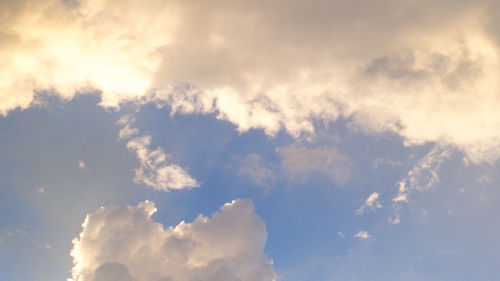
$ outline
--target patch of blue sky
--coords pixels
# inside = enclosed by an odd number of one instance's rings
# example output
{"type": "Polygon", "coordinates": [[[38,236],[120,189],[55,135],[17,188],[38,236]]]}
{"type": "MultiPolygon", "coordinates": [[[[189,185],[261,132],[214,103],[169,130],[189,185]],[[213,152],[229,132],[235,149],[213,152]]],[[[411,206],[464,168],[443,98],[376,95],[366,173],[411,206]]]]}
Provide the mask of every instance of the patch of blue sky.
{"type": "Polygon", "coordinates": [[[456,280],[489,280],[500,273],[497,268],[500,231],[496,218],[496,204],[500,199],[497,187],[499,166],[464,166],[460,153],[456,152],[439,170],[440,180],[433,190],[412,193],[409,202],[402,204],[400,225],[392,225],[387,221],[395,212],[391,200],[397,193],[397,183],[423,157],[432,149],[432,144],[406,148],[399,137],[392,135],[372,135],[348,129],[349,120],[340,120],[328,125],[316,124],[317,136],[314,141],[295,140],[282,131],[272,138],[259,129],[239,134],[232,124],[217,119],[215,115],[171,115],[168,109],[146,104],[138,110],[132,105],[124,105],[120,111],[103,109],[96,106],[99,101],[97,95],[82,95],[69,102],[44,98],[45,105],[11,113],[0,119],[0,169],[1,201],[0,225],[5,232],[26,231],[22,236],[3,237],[0,246],[0,280],[59,280],[69,277],[71,240],[80,232],[84,216],[103,205],[135,204],[146,199],[154,200],[159,210],[152,218],[167,226],[194,219],[200,213],[210,215],[224,203],[237,198],[253,199],[257,212],[265,221],[268,234],[266,252],[274,261],[276,270],[283,280],[456,280]],[[133,171],[138,165],[135,155],[126,149],[124,141],[118,139],[119,126],[115,122],[124,114],[132,114],[136,119],[134,125],[141,133],[152,135],[152,147],[161,147],[170,155],[172,162],[186,169],[192,177],[200,182],[200,187],[189,190],[162,192],[132,183],[133,171]],[[340,185],[325,170],[309,169],[299,178],[292,178],[283,166],[283,155],[277,149],[290,146],[303,147],[307,149],[332,149],[349,159],[348,171],[352,174],[340,185]],[[239,172],[243,161],[249,154],[259,155],[260,165],[268,167],[275,179],[266,187],[258,186],[249,176],[239,172]],[[379,192],[382,208],[360,214],[355,212],[372,192],[379,192]],[[372,238],[362,240],[353,236],[360,231],[367,231],[372,238]],[[85,168],[79,168],[80,159],[85,163],[85,168]]]}

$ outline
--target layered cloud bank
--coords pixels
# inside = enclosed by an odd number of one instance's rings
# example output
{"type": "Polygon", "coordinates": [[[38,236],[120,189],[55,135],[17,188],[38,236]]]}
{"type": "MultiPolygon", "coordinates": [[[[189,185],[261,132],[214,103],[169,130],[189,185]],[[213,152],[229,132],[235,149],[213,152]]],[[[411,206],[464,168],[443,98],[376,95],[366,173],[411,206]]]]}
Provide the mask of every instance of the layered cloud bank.
{"type": "Polygon", "coordinates": [[[248,200],[236,200],[224,205],[218,213],[213,214],[211,218],[200,215],[191,223],[182,222],[175,227],[164,229],[162,225],[152,221],[151,216],[156,210],[154,203],[147,201],[139,203],[136,207],[127,206],[121,207],[112,206],[102,207],[94,213],[87,215],[80,236],[73,240],[74,246],[72,253],[74,260],[73,281],[102,281],[106,280],[139,281],[154,280],[185,281],[204,280],[211,281],[230,280],[253,281],[273,281],[277,278],[273,268],[272,260],[268,259],[264,253],[266,238],[265,224],[254,212],[253,203],[248,200]]]}
{"type": "Polygon", "coordinates": [[[93,89],[102,91],[102,106],[115,107],[126,101],[153,102],[172,107],[174,111],[186,113],[218,112],[220,118],[233,122],[242,131],[259,127],[271,135],[284,128],[294,136],[314,131],[313,120],[336,120],[340,115],[349,119],[352,127],[371,132],[396,132],[412,145],[432,141],[459,147],[473,162],[494,161],[500,157],[500,80],[499,42],[498,1],[382,1],[273,1],[147,1],[82,0],[78,2],[50,0],[34,1],[1,1],[0,32],[0,111],[4,114],[17,107],[26,108],[33,102],[34,91],[50,90],[65,98],[71,98],[77,91],[84,92],[93,89]]]}

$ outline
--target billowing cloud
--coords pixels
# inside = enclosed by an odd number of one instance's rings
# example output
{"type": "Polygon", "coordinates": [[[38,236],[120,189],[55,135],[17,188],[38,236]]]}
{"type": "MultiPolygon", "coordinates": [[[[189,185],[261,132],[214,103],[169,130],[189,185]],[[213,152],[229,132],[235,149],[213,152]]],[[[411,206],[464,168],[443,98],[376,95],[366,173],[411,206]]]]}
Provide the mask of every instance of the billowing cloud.
{"type": "Polygon", "coordinates": [[[277,280],[272,261],[264,253],[266,234],[264,222],[255,214],[252,202],[248,200],[236,200],[226,204],[210,218],[200,215],[191,223],[181,222],[177,226],[164,229],[162,225],[152,221],[151,216],[156,210],[154,203],[148,201],[142,202],[137,206],[112,206],[102,207],[94,213],[87,215],[80,236],[73,240],[74,247],[71,253],[74,259],[72,275],[73,281],[102,281],[107,280],[140,281],[153,280],[186,281],[203,280],[212,281],[229,280],[256,281],[277,280]]]}
{"type": "Polygon", "coordinates": [[[119,133],[119,139],[129,139],[126,146],[130,150],[135,152],[140,165],[135,171],[134,182],[138,184],[144,184],[155,189],[160,190],[167,191],[171,189],[185,189],[198,187],[199,183],[194,179],[181,167],[170,162],[170,156],[164,152],[162,148],[158,147],[152,151],[149,147],[151,143],[151,136],[147,135],[137,136],[139,133],[138,129],[131,127],[134,120],[131,116],[123,116],[117,123],[123,126],[119,133]]]}
{"type": "Polygon", "coordinates": [[[379,195],[379,193],[375,192],[373,192],[365,201],[363,205],[356,211],[359,214],[363,214],[366,209],[371,210],[373,211],[377,209],[382,208],[382,206],[379,200],[378,201],[379,195]]]}
{"type": "Polygon", "coordinates": [[[468,1],[396,1],[384,0],[375,2],[338,0],[292,1],[258,1],[228,0],[186,2],[180,0],[168,1],[152,0],[147,2],[107,0],[81,0],[75,5],[72,1],[42,0],[38,1],[2,1],[0,20],[0,111],[4,114],[16,107],[25,108],[33,101],[33,91],[50,90],[67,99],[80,92],[96,89],[102,92],[102,106],[116,107],[125,101],[152,102],[169,106],[176,112],[216,112],[220,118],[231,121],[242,131],[259,127],[271,135],[284,128],[293,136],[314,132],[313,120],[331,121],[341,116],[348,118],[351,127],[373,132],[396,132],[409,144],[420,144],[428,141],[459,147],[473,162],[494,161],[500,157],[500,95],[500,70],[498,16],[498,2],[493,0],[468,1]]]}

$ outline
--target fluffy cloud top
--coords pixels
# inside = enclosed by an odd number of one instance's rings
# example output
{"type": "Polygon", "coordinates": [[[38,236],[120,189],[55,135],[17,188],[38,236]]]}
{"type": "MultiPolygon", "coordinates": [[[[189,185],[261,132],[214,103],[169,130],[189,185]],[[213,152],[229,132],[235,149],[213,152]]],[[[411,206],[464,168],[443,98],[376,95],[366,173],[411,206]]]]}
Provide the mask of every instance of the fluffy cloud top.
{"type": "Polygon", "coordinates": [[[80,236],[73,240],[74,247],[71,253],[74,259],[73,281],[102,281],[106,280],[139,281],[190,281],[201,280],[212,281],[229,280],[256,281],[277,280],[272,261],[263,253],[266,240],[266,232],[264,223],[254,212],[253,203],[248,200],[236,200],[224,205],[218,213],[213,214],[211,218],[200,215],[191,223],[182,222],[176,226],[164,229],[162,225],[152,221],[151,216],[156,210],[154,203],[147,201],[139,203],[137,207],[125,206],[120,207],[114,206],[102,207],[94,213],[87,215],[80,236]]]}
{"type": "Polygon", "coordinates": [[[473,1],[400,1],[384,0],[375,2],[338,0],[246,1],[242,0],[182,1],[81,0],[76,4],[70,1],[41,0],[37,1],[2,1],[0,19],[0,111],[4,114],[16,107],[26,108],[33,100],[33,91],[51,89],[64,98],[71,98],[75,92],[94,88],[102,91],[102,106],[118,106],[122,101],[156,102],[182,112],[217,112],[221,118],[231,121],[242,131],[252,128],[261,128],[271,135],[284,127],[292,136],[314,131],[313,119],[334,120],[342,115],[350,119],[353,127],[375,132],[396,131],[411,145],[431,141],[460,147],[473,162],[492,161],[500,157],[500,80],[498,1],[487,0],[473,1]]]}

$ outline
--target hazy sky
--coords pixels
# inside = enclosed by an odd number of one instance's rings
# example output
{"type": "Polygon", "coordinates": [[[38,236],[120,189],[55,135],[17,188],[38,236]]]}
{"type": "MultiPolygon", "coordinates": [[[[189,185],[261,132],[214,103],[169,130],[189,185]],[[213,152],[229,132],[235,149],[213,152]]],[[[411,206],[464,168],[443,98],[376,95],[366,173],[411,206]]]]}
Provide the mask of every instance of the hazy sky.
{"type": "Polygon", "coordinates": [[[286,1],[212,1],[50,0],[30,1],[0,1],[0,253],[0,280],[25,281],[71,280],[76,281],[205,281],[418,280],[496,280],[500,274],[500,226],[498,219],[500,197],[500,55],[499,0],[464,1],[348,1],[344,0],[286,1]]]}

